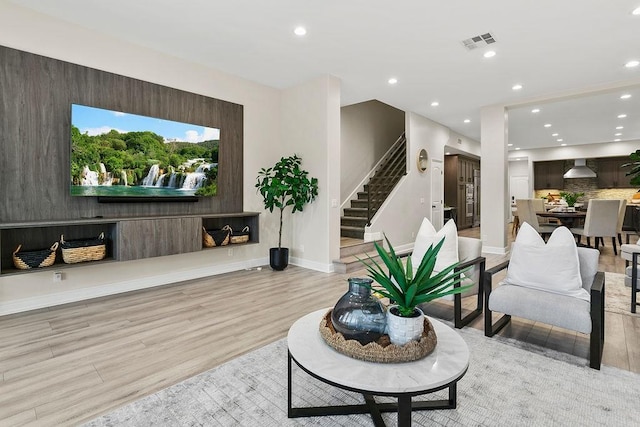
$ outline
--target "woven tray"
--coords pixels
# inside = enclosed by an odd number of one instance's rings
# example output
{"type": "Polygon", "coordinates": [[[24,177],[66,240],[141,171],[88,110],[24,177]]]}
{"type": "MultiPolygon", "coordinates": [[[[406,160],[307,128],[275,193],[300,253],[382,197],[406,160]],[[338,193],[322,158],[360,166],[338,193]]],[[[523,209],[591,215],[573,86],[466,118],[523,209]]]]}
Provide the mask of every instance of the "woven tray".
{"type": "Polygon", "coordinates": [[[437,338],[432,325],[426,316],[424,318],[424,331],[422,337],[419,341],[413,341],[402,346],[397,346],[390,343],[388,335],[384,335],[376,341],[363,345],[356,340],[345,340],[344,336],[333,328],[331,321],[331,314],[332,310],[329,310],[320,322],[319,330],[321,335],[327,344],[339,352],[356,359],[373,362],[386,363],[394,363],[414,361],[425,357],[433,351],[437,343],[437,338]]]}

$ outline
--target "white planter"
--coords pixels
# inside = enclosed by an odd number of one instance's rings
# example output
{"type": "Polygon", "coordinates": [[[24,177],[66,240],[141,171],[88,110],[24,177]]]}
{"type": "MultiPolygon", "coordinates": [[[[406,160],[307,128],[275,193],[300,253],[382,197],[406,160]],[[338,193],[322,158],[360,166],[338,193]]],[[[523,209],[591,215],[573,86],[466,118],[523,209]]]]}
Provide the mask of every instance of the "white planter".
{"type": "Polygon", "coordinates": [[[411,341],[420,339],[424,329],[424,314],[420,309],[416,308],[420,313],[420,315],[415,317],[403,317],[395,315],[391,313],[391,308],[396,306],[391,306],[387,311],[387,330],[391,343],[395,345],[401,346],[411,341]]]}

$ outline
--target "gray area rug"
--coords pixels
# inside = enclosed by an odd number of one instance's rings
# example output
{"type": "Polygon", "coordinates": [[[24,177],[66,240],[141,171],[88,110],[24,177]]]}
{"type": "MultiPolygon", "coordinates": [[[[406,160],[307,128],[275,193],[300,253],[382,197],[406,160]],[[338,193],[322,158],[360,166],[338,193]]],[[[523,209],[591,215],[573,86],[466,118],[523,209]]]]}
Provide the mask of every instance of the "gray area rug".
{"type": "Polygon", "coordinates": [[[638,317],[640,317],[640,309],[635,313],[631,313],[631,288],[624,285],[625,274],[605,272],[605,310],[608,311],[638,317]]]}
{"type": "MultiPolygon", "coordinates": [[[[469,346],[471,354],[469,371],[458,383],[458,409],[414,412],[412,416],[413,426],[636,426],[639,422],[640,375],[605,366],[599,372],[589,368],[585,359],[500,337],[486,338],[481,331],[467,328],[458,331],[469,346]]],[[[287,419],[287,354],[286,339],[282,339],[211,370],[118,409],[90,422],[86,426],[302,426],[309,425],[334,426],[373,426],[370,415],[359,415],[287,419]]],[[[360,395],[340,390],[317,381],[295,367],[293,405],[300,406],[364,403],[360,395]]],[[[388,425],[396,425],[396,415],[392,413],[382,415],[388,425]]],[[[446,390],[422,398],[446,398],[446,390]]],[[[375,375],[375,364],[372,364],[371,375],[375,375]]]]}

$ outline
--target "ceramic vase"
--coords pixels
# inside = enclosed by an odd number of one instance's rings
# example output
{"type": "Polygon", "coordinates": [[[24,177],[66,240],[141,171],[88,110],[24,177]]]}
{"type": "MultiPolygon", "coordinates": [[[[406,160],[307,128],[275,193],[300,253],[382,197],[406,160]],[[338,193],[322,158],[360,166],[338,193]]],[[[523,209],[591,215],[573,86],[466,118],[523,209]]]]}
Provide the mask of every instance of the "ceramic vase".
{"type": "Polygon", "coordinates": [[[339,299],[334,308],[331,315],[331,319],[334,329],[342,334],[346,340],[354,339],[365,345],[368,343],[376,340],[384,333],[386,325],[386,319],[385,308],[378,298],[371,295],[371,290],[365,285],[371,285],[372,280],[368,278],[348,278],[349,290],[339,299]]]}
{"type": "Polygon", "coordinates": [[[398,346],[404,345],[411,341],[418,340],[421,338],[424,328],[424,313],[418,308],[414,309],[419,313],[414,317],[403,317],[393,313],[398,313],[397,306],[393,305],[387,311],[387,330],[391,343],[398,346]]]}

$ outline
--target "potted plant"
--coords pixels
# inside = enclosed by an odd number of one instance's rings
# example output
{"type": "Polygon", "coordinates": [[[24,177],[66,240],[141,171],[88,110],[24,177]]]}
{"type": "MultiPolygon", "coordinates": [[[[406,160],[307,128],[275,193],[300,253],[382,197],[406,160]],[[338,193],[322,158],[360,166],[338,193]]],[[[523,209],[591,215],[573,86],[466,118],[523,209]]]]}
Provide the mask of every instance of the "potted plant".
{"type": "Polygon", "coordinates": [[[301,169],[301,158],[295,154],[293,156],[283,157],[271,168],[263,168],[258,172],[256,187],[263,198],[265,208],[272,212],[277,207],[280,211],[278,247],[270,248],[270,265],[272,269],[280,271],[285,269],[288,265],[288,248],[282,248],[281,243],[283,219],[283,213],[286,207],[292,206],[292,213],[302,211],[304,206],[314,200],[318,193],[318,178],[308,178],[308,172],[301,169]]]}
{"type": "Polygon", "coordinates": [[[367,285],[375,292],[390,299],[393,304],[387,311],[387,330],[392,344],[403,345],[410,341],[419,339],[422,334],[424,325],[424,313],[418,308],[419,304],[426,303],[445,296],[464,292],[473,285],[453,287],[464,279],[463,271],[454,271],[460,263],[455,263],[434,274],[434,269],[437,256],[444,242],[444,237],[436,246],[431,245],[426,252],[414,274],[411,257],[407,257],[406,268],[385,235],[385,239],[389,248],[389,252],[375,242],[374,245],[379,256],[386,267],[387,271],[369,256],[370,263],[360,260],[366,266],[369,277],[375,281],[377,285],[367,285]]]}
{"type": "Polygon", "coordinates": [[[630,180],[630,184],[635,185],[640,185],[640,148],[630,154],[629,157],[631,161],[622,165],[623,168],[628,167],[632,168],[624,175],[633,177],[630,180]]]}
{"type": "Polygon", "coordinates": [[[568,207],[575,209],[575,204],[579,198],[585,195],[585,193],[581,192],[574,192],[576,193],[568,192],[559,192],[560,196],[567,202],[568,207]]]}

